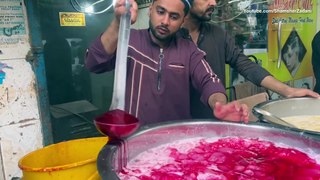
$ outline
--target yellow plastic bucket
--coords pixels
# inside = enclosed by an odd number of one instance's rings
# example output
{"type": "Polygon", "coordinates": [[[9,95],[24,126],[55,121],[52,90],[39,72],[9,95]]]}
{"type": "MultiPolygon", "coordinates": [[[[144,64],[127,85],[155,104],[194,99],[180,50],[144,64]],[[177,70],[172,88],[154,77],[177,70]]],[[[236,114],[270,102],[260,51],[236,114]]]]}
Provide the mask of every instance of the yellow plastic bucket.
{"type": "Polygon", "coordinates": [[[92,177],[98,177],[95,175],[97,171],[96,162],[98,154],[104,145],[107,143],[108,139],[107,137],[95,137],[93,138],[88,138],[72,140],[50,145],[38,150],[32,152],[26,155],[20,159],[18,164],[23,173],[22,180],[69,180],[73,179],[80,180],[86,180],[92,177]]]}

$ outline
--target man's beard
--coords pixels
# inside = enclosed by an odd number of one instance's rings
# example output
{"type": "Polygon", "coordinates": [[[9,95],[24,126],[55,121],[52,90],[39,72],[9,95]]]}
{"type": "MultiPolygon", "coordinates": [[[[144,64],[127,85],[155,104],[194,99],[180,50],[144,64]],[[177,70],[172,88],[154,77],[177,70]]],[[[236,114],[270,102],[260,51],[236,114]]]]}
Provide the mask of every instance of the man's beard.
{"type": "MultiPolygon", "coordinates": [[[[165,36],[161,36],[161,35],[157,33],[156,29],[152,24],[150,20],[149,22],[149,26],[152,34],[158,41],[163,42],[167,42],[171,40],[174,34],[170,34],[169,32],[169,34],[165,36]]],[[[163,28],[167,28],[165,27],[163,26],[163,28]]]]}
{"type": "Polygon", "coordinates": [[[200,15],[197,14],[192,12],[191,10],[190,13],[191,16],[199,21],[203,22],[210,21],[211,19],[212,14],[213,14],[214,8],[215,7],[211,7],[207,9],[204,14],[200,15]],[[207,13],[210,11],[211,11],[213,12],[209,14],[207,13]]]}

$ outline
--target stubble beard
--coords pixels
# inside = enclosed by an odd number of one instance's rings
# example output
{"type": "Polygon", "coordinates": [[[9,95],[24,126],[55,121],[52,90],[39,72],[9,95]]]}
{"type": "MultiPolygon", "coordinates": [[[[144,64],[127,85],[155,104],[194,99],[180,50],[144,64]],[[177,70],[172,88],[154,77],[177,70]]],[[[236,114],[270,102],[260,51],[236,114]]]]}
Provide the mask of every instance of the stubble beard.
{"type": "Polygon", "coordinates": [[[212,16],[213,12],[209,14],[206,12],[210,9],[207,9],[204,13],[200,15],[194,12],[190,11],[190,15],[195,19],[201,22],[205,22],[210,21],[212,16]]]}
{"type": "Polygon", "coordinates": [[[149,21],[149,25],[151,33],[155,39],[162,43],[164,43],[168,42],[172,39],[173,35],[174,34],[163,35],[165,36],[163,36],[158,33],[157,33],[156,29],[151,22],[152,21],[149,21]]]}

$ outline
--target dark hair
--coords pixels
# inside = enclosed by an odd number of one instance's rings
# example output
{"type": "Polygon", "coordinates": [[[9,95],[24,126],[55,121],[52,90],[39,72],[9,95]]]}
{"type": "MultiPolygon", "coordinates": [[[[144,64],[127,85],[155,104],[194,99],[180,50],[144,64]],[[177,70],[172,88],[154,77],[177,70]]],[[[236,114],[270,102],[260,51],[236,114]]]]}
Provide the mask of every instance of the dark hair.
{"type": "Polygon", "coordinates": [[[185,6],[184,11],[185,15],[187,15],[193,3],[193,0],[181,0],[184,4],[185,6]]]}
{"type": "MultiPolygon", "coordinates": [[[[185,6],[184,8],[184,12],[186,16],[187,15],[193,3],[193,0],[181,0],[185,6]]],[[[157,0],[153,0],[152,3],[155,1],[157,0]]]]}

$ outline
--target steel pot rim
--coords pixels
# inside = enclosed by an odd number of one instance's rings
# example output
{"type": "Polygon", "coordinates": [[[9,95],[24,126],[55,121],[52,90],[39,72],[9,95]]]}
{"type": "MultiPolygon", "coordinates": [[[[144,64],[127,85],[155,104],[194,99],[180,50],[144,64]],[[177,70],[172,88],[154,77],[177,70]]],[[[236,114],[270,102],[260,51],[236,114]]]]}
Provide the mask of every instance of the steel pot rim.
{"type": "Polygon", "coordinates": [[[267,101],[260,103],[256,105],[252,108],[252,112],[258,119],[258,121],[266,123],[269,123],[273,125],[279,126],[281,128],[285,128],[294,131],[302,133],[306,133],[314,135],[320,135],[320,131],[315,131],[302,129],[294,127],[289,127],[289,126],[278,123],[276,123],[272,121],[258,112],[256,109],[263,109],[263,107],[268,106],[281,102],[289,101],[293,101],[314,100],[318,100],[318,99],[310,97],[295,97],[293,98],[281,98],[267,101]]]}

